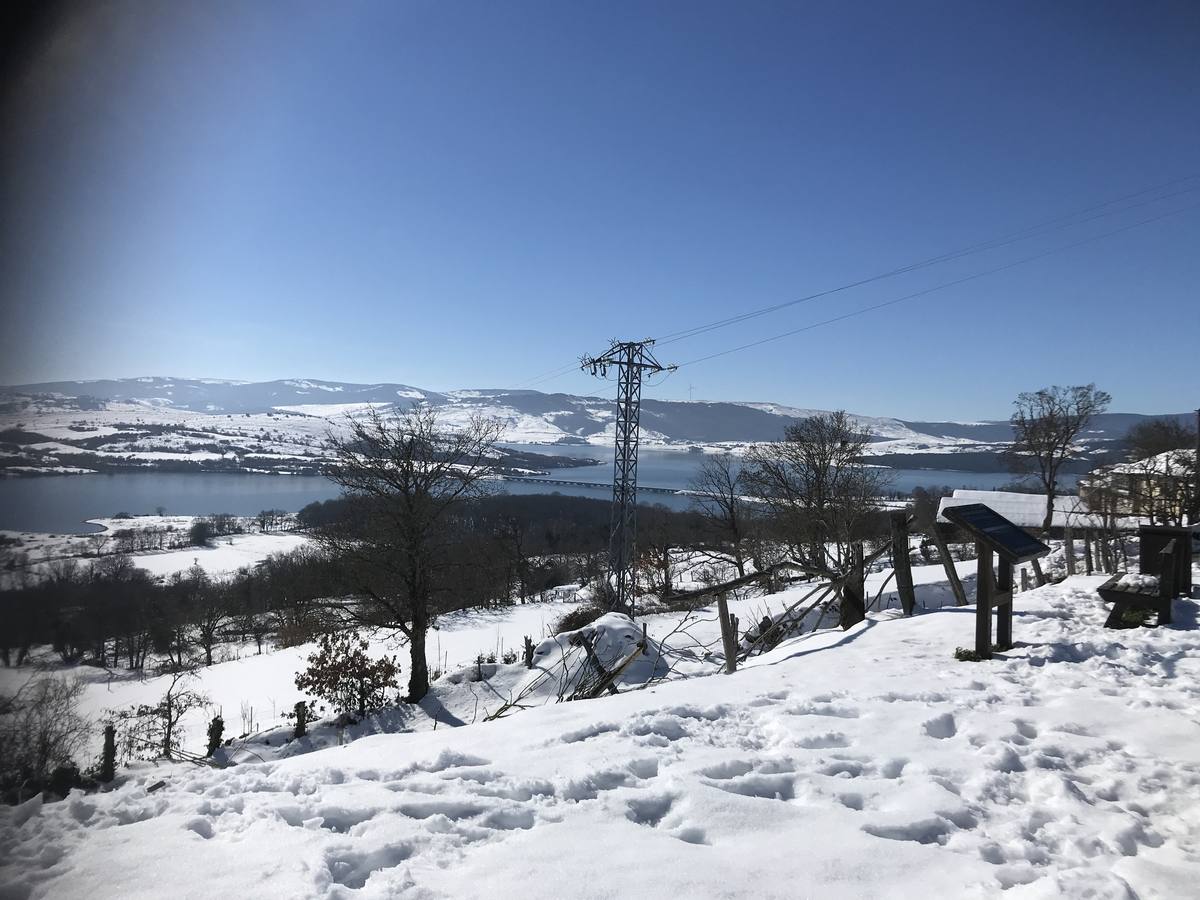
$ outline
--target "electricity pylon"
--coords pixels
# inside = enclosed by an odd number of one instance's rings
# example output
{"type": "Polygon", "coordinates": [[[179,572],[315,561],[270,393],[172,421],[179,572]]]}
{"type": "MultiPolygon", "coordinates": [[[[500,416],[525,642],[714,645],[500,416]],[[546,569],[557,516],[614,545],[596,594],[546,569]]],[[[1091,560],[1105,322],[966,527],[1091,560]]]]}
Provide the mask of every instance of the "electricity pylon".
{"type": "Polygon", "coordinates": [[[610,607],[634,614],[637,468],[641,389],[643,374],[675,370],[676,366],[663,366],[654,358],[649,349],[655,341],[649,339],[635,342],[611,341],[610,349],[600,356],[581,358],[581,368],[606,378],[609,366],[618,370],[618,386],[612,511],[609,549],[610,607]]]}

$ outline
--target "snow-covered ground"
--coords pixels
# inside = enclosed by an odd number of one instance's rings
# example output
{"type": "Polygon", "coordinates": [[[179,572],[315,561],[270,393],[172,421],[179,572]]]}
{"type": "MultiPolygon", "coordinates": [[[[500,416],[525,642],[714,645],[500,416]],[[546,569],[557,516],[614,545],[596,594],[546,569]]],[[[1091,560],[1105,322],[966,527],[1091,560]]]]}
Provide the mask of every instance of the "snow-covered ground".
{"type": "Polygon", "coordinates": [[[198,565],[209,575],[227,574],[256,563],[275,553],[287,553],[305,545],[310,540],[303,534],[267,532],[225,536],[213,539],[210,546],[186,548],[179,550],[131,555],[132,563],[156,576],[165,576],[198,565]]]}
{"type": "MultiPolygon", "coordinates": [[[[204,695],[209,703],[188,713],[183,720],[185,749],[203,751],[207,722],[216,713],[224,716],[227,736],[266,731],[284,725],[286,715],[298,700],[311,699],[296,689],[295,680],[317,645],[308,644],[258,653],[254,643],[217,646],[215,665],[199,669],[187,687],[204,695]]],[[[427,651],[430,670],[449,675],[471,667],[480,655],[501,661],[506,651],[519,651],[527,635],[536,643],[549,635],[557,621],[579,603],[526,603],[490,610],[473,609],[442,615],[428,638],[427,651]]],[[[421,730],[452,722],[478,722],[504,704],[525,674],[523,666],[503,667],[484,683],[454,677],[435,682],[428,702],[401,717],[387,716],[364,724],[357,733],[396,729],[421,730]]],[[[98,720],[109,710],[158,702],[166,690],[170,677],[77,665],[66,669],[55,665],[57,657],[47,651],[39,658],[57,672],[85,680],[82,712],[98,720]]],[[[714,670],[718,664],[697,665],[692,656],[719,644],[719,626],[713,609],[701,609],[687,617],[684,631],[678,630],[684,613],[663,613],[642,618],[652,639],[664,641],[684,658],[671,660],[683,674],[714,670]]],[[[805,586],[773,595],[731,599],[730,610],[741,619],[743,629],[767,614],[776,614],[809,591],[805,586]]],[[[913,567],[919,604],[932,609],[953,602],[940,565],[913,567]]],[[[398,655],[403,685],[408,673],[407,648],[384,634],[371,640],[371,655],[398,655]]],[[[192,547],[187,551],[136,556],[138,565],[166,559],[187,569],[194,557],[205,563],[192,547]]],[[[0,692],[11,693],[34,674],[30,669],[0,669],[0,692]]],[[[281,735],[263,732],[250,741],[249,750],[260,756],[276,754],[281,735]]],[[[868,593],[873,597],[882,586],[887,573],[877,572],[867,578],[868,593]]],[[[883,607],[897,604],[893,583],[879,601],[883,607]]],[[[958,563],[959,572],[969,581],[975,562],[958,563]]],[[[229,547],[211,550],[217,560],[233,556],[229,547]]],[[[95,744],[88,753],[99,753],[100,730],[95,730],[95,744]]],[[[678,581],[686,587],[696,587],[683,576],[678,581]]],[[[280,536],[246,535],[249,539],[280,536]]],[[[830,616],[824,626],[835,624],[830,616]]]]}
{"type": "MultiPolygon", "coordinates": [[[[13,569],[0,571],[0,590],[26,577],[41,578],[55,560],[74,559],[84,565],[122,550],[121,533],[142,535],[140,543],[167,547],[187,543],[189,530],[200,517],[143,515],[124,518],[103,517],[86,520],[100,530],[85,534],[54,534],[0,530],[0,536],[12,542],[0,550],[0,562],[14,561],[13,569]],[[14,565],[19,554],[21,566],[14,565]]],[[[217,537],[206,546],[185,546],[181,548],[132,552],[128,554],[135,565],[157,576],[166,576],[198,565],[209,575],[224,575],[255,564],[273,554],[290,552],[309,542],[303,533],[276,532],[248,532],[217,537]]],[[[254,523],[247,518],[242,526],[250,530],[254,523]]]]}
{"type": "Polygon", "coordinates": [[[972,641],[974,609],[947,608],[905,620],[883,611],[847,632],[823,631],[790,640],[736,673],[670,682],[604,699],[547,706],[475,726],[362,738],[342,747],[218,770],[174,764],[130,770],[111,792],[0,811],[4,896],[73,898],[177,896],[380,897],[848,897],[1187,897],[1200,879],[1200,640],[1194,601],[1177,601],[1174,627],[1109,631],[1101,627],[1107,611],[1093,590],[1104,578],[1078,578],[1017,596],[1014,649],[987,663],[956,663],[952,650],[972,641]]]}

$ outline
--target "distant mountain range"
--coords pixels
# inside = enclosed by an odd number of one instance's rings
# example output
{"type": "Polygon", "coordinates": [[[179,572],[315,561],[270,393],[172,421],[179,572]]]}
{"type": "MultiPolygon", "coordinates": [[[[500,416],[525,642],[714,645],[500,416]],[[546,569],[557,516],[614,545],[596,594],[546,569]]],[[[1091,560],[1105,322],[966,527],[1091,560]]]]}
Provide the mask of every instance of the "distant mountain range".
{"type": "MultiPolygon", "coordinates": [[[[467,414],[493,415],[506,423],[505,439],[533,443],[598,443],[612,432],[614,413],[612,398],[493,389],[438,392],[403,384],[355,384],[306,378],[259,382],[237,382],[233,380],[148,377],[17,385],[0,387],[0,401],[12,413],[23,399],[74,401],[82,408],[127,402],[150,408],[182,410],[207,415],[288,412],[326,417],[356,412],[367,404],[405,408],[416,402],[428,402],[456,420],[467,414]]],[[[782,406],[778,403],[642,400],[642,437],[651,443],[684,444],[736,443],[778,439],[787,424],[823,410],[782,406]]],[[[918,421],[853,415],[882,452],[952,452],[1011,442],[1013,433],[1007,421],[918,421]]],[[[1160,417],[1124,412],[1099,415],[1086,435],[1087,443],[1099,445],[1121,439],[1135,422],[1160,417]]],[[[1191,414],[1170,414],[1188,422],[1191,414]]]]}
{"type": "MultiPolygon", "coordinates": [[[[503,420],[506,441],[551,444],[607,443],[612,437],[615,414],[613,399],[557,393],[487,389],[437,392],[397,383],[364,384],[298,379],[263,382],[147,377],[126,379],[52,382],[0,388],[0,413],[16,414],[23,408],[61,405],[97,409],[113,404],[131,404],[151,410],[192,412],[206,415],[259,414],[284,412],[326,418],[352,414],[371,405],[405,407],[422,400],[442,410],[450,422],[477,413],[503,420]]],[[[643,439],[649,443],[699,445],[764,441],[781,438],[785,425],[822,410],[799,408],[764,402],[694,402],[645,399],[642,404],[643,439]]],[[[857,421],[871,436],[876,454],[993,453],[1012,439],[1011,427],[1005,421],[929,422],[855,415],[857,421]]],[[[1097,450],[1113,447],[1135,423],[1155,416],[1110,412],[1097,418],[1085,437],[1086,445],[1097,450]]],[[[1189,422],[1188,414],[1174,414],[1189,422]]]]}

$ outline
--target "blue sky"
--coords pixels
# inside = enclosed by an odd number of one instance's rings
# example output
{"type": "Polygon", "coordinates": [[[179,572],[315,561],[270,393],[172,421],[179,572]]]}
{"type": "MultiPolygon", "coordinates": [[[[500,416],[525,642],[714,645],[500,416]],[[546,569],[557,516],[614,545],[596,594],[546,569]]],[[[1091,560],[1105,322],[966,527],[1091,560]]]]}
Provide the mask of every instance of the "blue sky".
{"type": "MultiPolygon", "coordinates": [[[[434,389],[520,386],[618,338],[652,337],[826,289],[1171,181],[1164,199],[660,348],[663,362],[683,362],[865,307],[1173,211],[1185,212],[982,278],[750,350],[687,366],[646,393],[659,398],[752,399],[910,418],[1005,417],[1017,391],[1095,380],[1123,411],[1178,412],[1200,404],[1194,367],[1200,330],[1200,208],[1200,153],[1200,7],[1190,3],[250,3],[95,3],[71,9],[30,53],[5,99],[2,180],[0,383],[142,375],[397,381],[434,389]]],[[[574,374],[533,385],[543,390],[610,392],[588,376],[574,374]]]]}

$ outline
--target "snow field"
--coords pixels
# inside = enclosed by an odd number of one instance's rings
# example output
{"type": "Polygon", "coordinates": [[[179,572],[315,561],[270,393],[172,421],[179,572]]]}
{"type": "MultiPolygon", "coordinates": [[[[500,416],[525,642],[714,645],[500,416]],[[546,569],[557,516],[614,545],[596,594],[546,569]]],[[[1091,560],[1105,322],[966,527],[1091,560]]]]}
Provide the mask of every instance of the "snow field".
{"type": "Polygon", "coordinates": [[[222,575],[234,572],[239,568],[250,567],[273,554],[291,552],[309,543],[308,536],[301,534],[267,532],[224,536],[213,539],[211,546],[193,547],[172,551],[132,554],[131,559],[134,564],[156,576],[166,576],[199,565],[208,575],[222,575]]]}
{"type": "MultiPolygon", "coordinates": [[[[0,535],[19,540],[20,544],[4,552],[26,554],[29,561],[28,569],[15,572],[0,571],[0,588],[12,587],[20,575],[43,576],[49,563],[61,559],[74,559],[84,567],[103,558],[95,555],[98,545],[103,555],[113,553],[115,532],[124,530],[173,529],[164,539],[171,541],[185,541],[189,529],[200,516],[146,516],[124,518],[95,518],[86,521],[100,527],[101,531],[82,534],[50,534],[31,532],[0,531],[0,535]]],[[[300,533],[249,531],[245,533],[217,537],[207,546],[158,551],[145,551],[128,554],[134,565],[160,577],[187,570],[197,564],[211,576],[228,575],[240,568],[252,566],[273,554],[292,552],[308,543],[308,538],[300,533]]]]}
{"type": "Polygon", "coordinates": [[[1107,611],[1093,590],[1104,579],[1078,577],[1016,597],[1015,649],[987,663],[957,663],[951,653],[973,635],[974,608],[950,608],[904,620],[881,612],[847,632],[825,631],[790,640],[735,674],[671,682],[599,700],[548,706],[472,727],[366,737],[343,747],[219,771],[174,764],[133,770],[110,792],[0,811],[0,840],[9,850],[0,872],[8,896],[126,898],[161,895],[167,859],[171,891],[182,896],[381,897],[678,897],[1186,897],[1200,875],[1200,746],[1197,740],[1200,661],[1195,602],[1177,601],[1176,627],[1109,632],[1101,627],[1107,611]]]}

